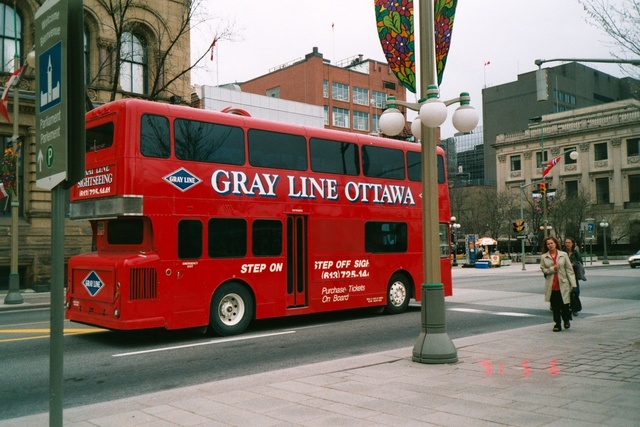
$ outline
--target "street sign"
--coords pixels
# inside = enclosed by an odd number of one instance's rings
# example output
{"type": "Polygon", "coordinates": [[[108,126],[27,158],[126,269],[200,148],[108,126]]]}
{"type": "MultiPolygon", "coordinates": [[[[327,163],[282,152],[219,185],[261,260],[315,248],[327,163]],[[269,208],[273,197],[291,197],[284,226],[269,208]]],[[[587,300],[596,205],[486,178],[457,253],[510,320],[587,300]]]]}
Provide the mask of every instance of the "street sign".
{"type": "Polygon", "coordinates": [[[84,145],[85,141],[84,120],[84,63],[76,59],[83,58],[83,7],[82,0],[47,0],[35,14],[36,90],[36,186],[50,190],[64,181],[66,186],[72,185],[84,176],[84,145]],[[75,62],[71,66],[71,58],[75,58],[75,62]]]}

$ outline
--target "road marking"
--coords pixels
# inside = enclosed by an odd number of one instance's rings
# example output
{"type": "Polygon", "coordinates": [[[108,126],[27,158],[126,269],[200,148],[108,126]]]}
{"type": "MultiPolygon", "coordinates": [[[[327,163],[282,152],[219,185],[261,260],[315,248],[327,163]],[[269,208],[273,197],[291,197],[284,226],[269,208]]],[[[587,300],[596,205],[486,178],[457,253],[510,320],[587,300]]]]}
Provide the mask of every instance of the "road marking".
{"type": "MultiPolygon", "coordinates": [[[[47,334],[45,335],[39,335],[15,338],[4,339],[0,339],[0,343],[14,342],[41,339],[46,339],[50,338],[50,328],[41,328],[39,329],[0,329],[0,335],[5,334],[47,334]]],[[[88,333],[105,332],[105,329],[70,328],[63,330],[65,336],[71,335],[88,334],[88,333]]]]}
{"type": "Polygon", "coordinates": [[[482,314],[487,314],[504,316],[517,317],[537,317],[537,315],[528,314],[524,313],[510,312],[496,312],[484,310],[468,308],[450,308],[447,310],[462,312],[482,314]]]}
{"type": "Polygon", "coordinates": [[[111,357],[118,357],[133,356],[158,352],[189,348],[207,345],[212,345],[245,340],[264,338],[295,333],[297,331],[286,331],[282,332],[269,334],[245,336],[213,340],[206,342],[191,344],[153,349],[134,352],[115,354],[111,357]]]}

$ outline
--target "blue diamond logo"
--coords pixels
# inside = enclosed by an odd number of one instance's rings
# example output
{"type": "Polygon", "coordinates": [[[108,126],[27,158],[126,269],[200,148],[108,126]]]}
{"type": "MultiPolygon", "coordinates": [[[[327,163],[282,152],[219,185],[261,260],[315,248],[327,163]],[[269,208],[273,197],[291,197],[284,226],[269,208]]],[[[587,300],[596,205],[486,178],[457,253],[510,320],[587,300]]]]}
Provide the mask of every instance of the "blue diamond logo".
{"type": "Polygon", "coordinates": [[[82,283],[92,297],[96,295],[104,286],[104,283],[99,277],[95,271],[91,271],[87,276],[82,282],[82,283]]]}
{"type": "Polygon", "coordinates": [[[181,168],[162,178],[183,192],[200,183],[202,180],[194,175],[184,168],[181,168]]]}

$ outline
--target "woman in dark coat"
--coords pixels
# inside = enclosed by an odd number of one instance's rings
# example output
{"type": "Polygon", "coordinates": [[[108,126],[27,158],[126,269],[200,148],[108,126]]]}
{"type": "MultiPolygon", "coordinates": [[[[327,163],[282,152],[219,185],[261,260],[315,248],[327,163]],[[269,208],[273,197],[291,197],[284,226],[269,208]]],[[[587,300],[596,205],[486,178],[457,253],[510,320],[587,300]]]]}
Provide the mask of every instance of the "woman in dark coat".
{"type": "MultiPolygon", "coordinates": [[[[565,237],[565,249],[570,258],[574,273],[576,272],[577,264],[583,265],[583,261],[575,241],[572,237],[565,237]]],[[[576,288],[571,292],[575,292],[577,298],[574,302],[579,302],[580,288],[578,274],[576,274],[576,288]]],[[[579,304],[573,304],[571,308],[573,316],[578,316],[578,312],[581,311],[581,303],[579,304]]]]}

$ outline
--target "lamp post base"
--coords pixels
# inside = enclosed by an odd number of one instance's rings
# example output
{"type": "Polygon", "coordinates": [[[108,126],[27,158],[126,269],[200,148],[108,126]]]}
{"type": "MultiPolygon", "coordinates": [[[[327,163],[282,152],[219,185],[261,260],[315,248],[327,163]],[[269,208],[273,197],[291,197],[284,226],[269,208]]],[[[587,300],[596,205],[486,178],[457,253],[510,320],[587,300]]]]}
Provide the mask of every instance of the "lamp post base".
{"type": "Polygon", "coordinates": [[[10,273],[9,279],[9,283],[8,292],[4,300],[4,304],[21,304],[24,302],[21,294],[19,291],[19,273],[10,273]]]}
{"type": "Polygon", "coordinates": [[[457,351],[446,331],[445,321],[444,298],[444,288],[442,284],[423,284],[422,289],[422,330],[413,349],[412,361],[420,363],[435,364],[453,363],[458,362],[457,351]]]}

